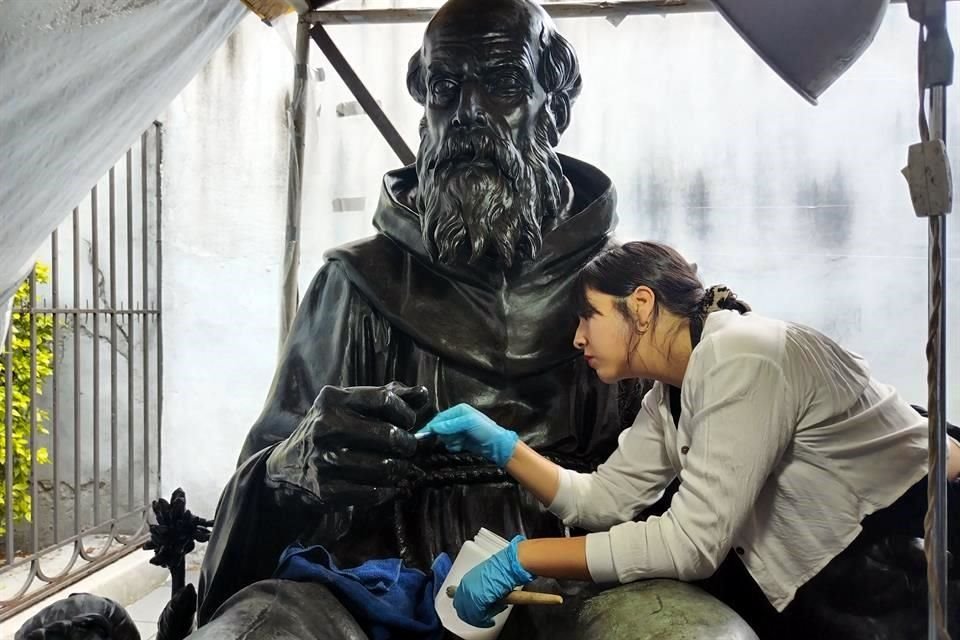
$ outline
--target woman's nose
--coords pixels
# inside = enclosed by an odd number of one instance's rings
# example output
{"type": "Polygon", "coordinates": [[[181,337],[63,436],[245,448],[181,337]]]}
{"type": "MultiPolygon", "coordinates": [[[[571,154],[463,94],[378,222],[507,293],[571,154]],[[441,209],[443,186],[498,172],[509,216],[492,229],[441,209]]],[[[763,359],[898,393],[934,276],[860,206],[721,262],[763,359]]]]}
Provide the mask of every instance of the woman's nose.
{"type": "Polygon", "coordinates": [[[583,331],[583,321],[581,320],[575,333],[573,344],[576,349],[581,350],[585,348],[587,342],[584,329],[583,331]]]}

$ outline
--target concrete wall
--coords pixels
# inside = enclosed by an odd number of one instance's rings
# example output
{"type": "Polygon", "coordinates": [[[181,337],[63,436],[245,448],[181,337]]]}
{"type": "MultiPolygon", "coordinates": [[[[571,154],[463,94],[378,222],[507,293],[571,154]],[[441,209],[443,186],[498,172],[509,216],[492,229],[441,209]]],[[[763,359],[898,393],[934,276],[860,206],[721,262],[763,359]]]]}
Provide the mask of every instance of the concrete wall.
{"type": "Polygon", "coordinates": [[[220,490],[235,463],[243,438],[259,411],[271,379],[278,343],[280,265],[284,231],[287,163],[286,104],[292,81],[292,59],[275,33],[250,16],[197,77],[161,116],[166,129],[164,179],[165,198],[164,247],[165,382],[162,475],[165,494],[183,485],[193,512],[212,516],[220,490]]]}
{"type": "MultiPolygon", "coordinates": [[[[762,313],[812,324],[868,357],[878,377],[899,387],[908,400],[925,405],[926,225],[914,218],[900,170],[909,144],[916,140],[916,30],[902,5],[892,7],[872,49],[822,98],[820,107],[810,107],[769,70],[719,17],[713,14],[628,18],[616,27],[602,19],[560,21],[559,26],[578,49],[586,82],[560,150],[597,164],[612,176],[620,192],[620,237],[655,239],[673,244],[698,263],[707,283],[726,282],[762,313]]],[[[292,82],[292,58],[279,35],[250,17],[162,116],[167,132],[165,179],[165,403],[162,476],[165,492],[183,485],[196,512],[211,514],[247,430],[259,412],[275,366],[287,168],[286,107],[292,82]]],[[[399,163],[365,116],[337,117],[337,105],[353,99],[328,67],[324,83],[313,83],[304,192],[302,287],[306,286],[329,247],[368,234],[382,173],[399,163]]],[[[333,27],[330,33],[414,149],[420,109],[407,95],[404,80],[407,58],[419,44],[423,25],[333,27]]],[[[958,323],[949,323],[949,363],[959,362],[958,323]]],[[[957,421],[960,386],[951,384],[948,411],[957,421]]],[[[958,291],[957,260],[950,260],[950,291],[958,291]]],[[[948,313],[956,318],[960,301],[953,295],[948,313]]],[[[953,32],[960,32],[960,13],[951,15],[953,32]]],[[[955,135],[950,148],[955,162],[960,156],[955,135]]],[[[313,65],[325,66],[321,55],[314,49],[313,65]]],[[[956,247],[957,229],[951,225],[951,244],[956,247]]]]}

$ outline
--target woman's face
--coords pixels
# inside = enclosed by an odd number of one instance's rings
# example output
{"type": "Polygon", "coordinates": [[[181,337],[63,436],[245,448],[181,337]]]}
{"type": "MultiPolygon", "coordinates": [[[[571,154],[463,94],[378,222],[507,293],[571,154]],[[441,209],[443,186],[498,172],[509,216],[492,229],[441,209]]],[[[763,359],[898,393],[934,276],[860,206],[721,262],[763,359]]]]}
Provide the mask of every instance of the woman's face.
{"type": "Polygon", "coordinates": [[[628,378],[635,377],[630,368],[630,353],[637,339],[631,321],[627,319],[617,305],[617,298],[588,289],[586,298],[595,311],[588,318],[581,317],[574,339],[574,347],[583,351],[587,364],[592,367],[603,382],[611,383],[628,378]]]}

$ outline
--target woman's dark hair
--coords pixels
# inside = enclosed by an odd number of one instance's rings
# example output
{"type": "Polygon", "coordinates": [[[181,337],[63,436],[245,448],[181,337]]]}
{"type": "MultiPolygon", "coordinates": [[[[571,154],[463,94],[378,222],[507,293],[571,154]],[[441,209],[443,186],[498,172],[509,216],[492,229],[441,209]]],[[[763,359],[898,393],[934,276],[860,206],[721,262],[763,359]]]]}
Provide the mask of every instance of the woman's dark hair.
{"type": "Polygon", "coordinates": [[[655,304],[651,325],[655,324],[661,307],[678,316],[699,324],[708,312],[717,308],[735,310],[745,314],[751,308],[726,288],[705,289],[696,272],[696,267],[690,264],[674,248],[654,242],[635,241],[605,250],[590,261],[580,272],[574,290],[574,305],[578,317],[589,318],[597,312],[586,296],[590,290],[618,297],[617,308],[626,318],[631,319],[626,300],[638,286],[646,286],[655,293],[655,304]]]}

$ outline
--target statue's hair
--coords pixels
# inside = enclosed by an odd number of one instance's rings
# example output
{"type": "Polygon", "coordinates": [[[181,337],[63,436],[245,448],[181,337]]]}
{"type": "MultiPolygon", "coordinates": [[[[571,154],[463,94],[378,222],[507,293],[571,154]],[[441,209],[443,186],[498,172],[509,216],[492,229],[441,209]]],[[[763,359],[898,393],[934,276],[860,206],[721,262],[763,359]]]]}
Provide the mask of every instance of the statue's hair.
{"type": "MultiPolygon", "coordinates": [[[[537,71],[537,79],[545,91],[552,96],[552,102],[559,100],[566,103],[567,109],[578,97],[582,87],[582,80],[577,55],[571,43],[565,38],[550,24],[544,24],[540,36],[540,62],[537,71]]],[[[427,94],[426,71],[423,62],[423,48],[421,47],[410,57],[406,81],[409,94],[420,104],[425,106],[427,94]]],[[[560,134],[567,123],[563,122],[560,128],[560,134]]]]}
{"type": "Polygon", "coordinates": [[[579,95],[582,87],[582,78],[576,53],[571,43],[553,28],[545,26],[541,32],[540,41],[541,49],[540,62],[537,74],[538,79],[545,91],[549,93],[563,93],[572,104],[579,95]]]}

